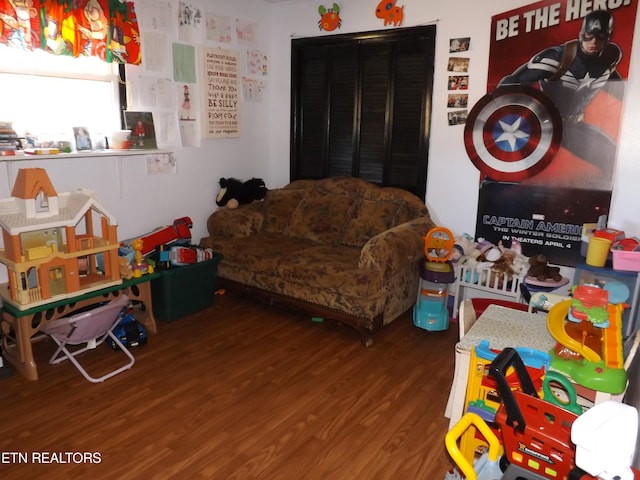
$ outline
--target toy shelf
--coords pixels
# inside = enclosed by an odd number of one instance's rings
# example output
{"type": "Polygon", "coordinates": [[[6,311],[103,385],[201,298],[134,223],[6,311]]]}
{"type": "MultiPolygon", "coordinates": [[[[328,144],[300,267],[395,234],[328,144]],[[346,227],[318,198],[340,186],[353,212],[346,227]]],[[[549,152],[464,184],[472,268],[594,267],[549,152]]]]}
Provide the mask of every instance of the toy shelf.
{"type": "Polygon", "coordinates": [[[479,269],[475,266],[461,265],[456,265],[456,279],[454,285],[454,291],[453,318],[457,318],[460,302],[465,299],[466,289],[475,290],[485,292],[484,296],[512,299],[517,302],[521,302],[521,296],[520,285],[524,280],[524,275],[520,276],[513,276],[505,281],[501,279],[491,271],[490,267],[479,269]]]}
{"type": "Polygon", "coordinates": [[[145,150],[142,149],[138,150],[107,150],[85,151],[68,153],[48,154],[25,154],[23,153],[14,155],[0,156],[0,162],[13,162],[39,160],[50,159],[70,158],[116,157],[142,155],[164,153],[169,153],[168,151],[155,149],[149,149],[145,150]]]}

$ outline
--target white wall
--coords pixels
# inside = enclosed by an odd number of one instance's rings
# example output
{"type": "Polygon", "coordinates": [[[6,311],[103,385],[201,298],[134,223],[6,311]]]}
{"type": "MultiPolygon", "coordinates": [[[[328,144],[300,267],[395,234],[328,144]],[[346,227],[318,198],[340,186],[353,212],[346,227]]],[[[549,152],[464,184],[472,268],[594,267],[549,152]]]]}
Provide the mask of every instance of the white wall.
{"type": "MultiPolygon", "coordinates": [[[[170,224],[178,217],[189,216],[193,222],[192,236],[195,243],[207,235],[206,221],[210,213],[216,209],[215,198],[219,188],[218,181],[220,177],[235,177],[247,179],[253,176],[264,178],[270,187],[269,146],[271,131],[279,128],[270,119],[270,98],[261,103],[241,102],[241,134],[239,138],[203,140],[200,147],[173,147],[177,161],[176,174],[146,175],[144,156],[85,158],[67,158],[15,160],[6,162],[6,158],[0,158],[0,199],[10,196],[18,168],[45,167],[57,192],[73,191],[81,187],[93,188],[100,203],[118,219],[118,238],[123,239],[139,236],[156,228],[170,224]]],[[[258,24],[256,48],[269,52],[270,27],[269,18],[270,5],[261,1],[249,0],[219,0],[207,2],[194,1],[205,9],[232,18],[234,27],[237,18],[258,24]]],[[[202,43],[206,45],[232,49],[240,53],[241,67],[246,48],[238,46],[235,42],[230,44],[202,43]]],[[[131,109],[152,110],[149,106],[140,103],[129,106],[131,109]]],[[[5,267],[0,264],[0,283],[7,280],[5,267]]],[[[288,170],[288,158],[281,162],[283,170],[288,170]]],[[[145,75],[145,70],[142,66],[133,72],[145,75]]],[[[178,0],[171,0],[162,4],[170,3],[177,8],[178,0]]],[[[175,32],[169,40],[178,41],[175,32]]],[[[142,31],[142,49],[146,39],[142,31]]],[[[166,54],[171,57],[171,49],[166,54]]],[[[157,77],[155,73],[147,75],[157,77]]]]}
{"type": "MultiPolygon", "coordinates": [[[[460,0],[452,3],[433,0],[398,0],[398,5],[404,4],[404,28],[436,22],[437,28],[435,73],[427,193],[425,200],[435,221],[458,234],[465,232],[474,235],[478,195],[479,173],[468,159],[463,142],[463,126],[451,127],[447,125],[447,68],[449,38],[471,36],[469,75],[470,79],[469,106],[473,106],[486,92],[491,16],[532,3],[526,0],[493,0],[489,3],[475,0],[460,0]]],[[[633,50],[636,54],[631,63],[626,98],[627,109],[624,114],[614,191],[609,224],[632,235],[640,235],[640,187],[640,161],[637,157],[640,145],[640,138],[637,134],[640,126],[640,112],[629,107],[640,104],[640,66],[637,61],[640,51],[640,38],[636,22],[636,29],[633,50]]],[[[277,125],[286,125],[289,119],[290,57],[291,38],[298,36],[317,36],[328,32],[319,32],[317,22],[318,0],[278,4],[272,14],[273,96],[279,100],[273,104],[272,117],[277,125]]],[[[369,0],[349,0],[341,2],[342,27],[334,33],[348,33],[363,31],[389,29],[374,14],[376,3],[369,0]]],[[[270,166],[271,182],[285,184],[288,174],[289,142],[289,130],[284,128],[273,131],[270,166]]]]}
{"type": "MultiPolygon", "coordinates": [[[[267,96],[262,103],[241,102],[241,138],[203,140],[201,147],[175,148],[177,174],[147,176],[143,157],[86,158],[16,161],[0,163],[0,198],[8,197],[18,168],[36,166],[47,168],[55,188],[62,192],[84,187],[95,190],[99,201],[119,220],[119,238],[130,238],[171,223],[176,218],[189,215],[194,223],[192,234],[195,241],[206,235],[206,219],[214,209],[219,177],[231,176],[247,179],[253,176],[264,178],[269,188],[281,187],[289,182],[290,80],[290,50],[292,36],[328,35],[318,30],[318,0],[301,0],[273,5],[257,0],[193,0],[205,9],[219,14],[256,22],[258,26],[258,48],[268,52],[267,96]]],[[[467,157],[463,143],[463,126],[448,127],[446,119],[448,41],[452,37],[471,36],[469,104],[473,105],[486,91],[491,15],[533,2],[518,0],[494,0],[490,2],[463,0],[452,3],[429,0],[405,0],[405,27],[437,22],[437,30],[433,113],[426,202],[436,222],[448,227],[456,233],[474,233],[479,174],[467,157]]],[[[640,161],[636,161],[636,152],[640,150],[640,113],[627,107],[624,115],[610,225],[624,230],[629,234],[640,235],[640,187],[640,161]]],[[[369,0],[344,0],[341,7],[342,27],[336,33],[386,29],[374,14],[376,3],[369,0]]],[[[631,62],[626,101],[627,106],[640,104],[640,67],[635,57],[631,62]]],[[[640,52],[640,35],[636,29],[633,51],[640,52]]],[[[244,46],[221,44],[223,48],[237,49],[242,55],[244,46]]],[[[0,270],[0,281],[6,281],[6,272],[0,270]]],[[[169,0],[175,6],[178,0],[169,0]]]]}

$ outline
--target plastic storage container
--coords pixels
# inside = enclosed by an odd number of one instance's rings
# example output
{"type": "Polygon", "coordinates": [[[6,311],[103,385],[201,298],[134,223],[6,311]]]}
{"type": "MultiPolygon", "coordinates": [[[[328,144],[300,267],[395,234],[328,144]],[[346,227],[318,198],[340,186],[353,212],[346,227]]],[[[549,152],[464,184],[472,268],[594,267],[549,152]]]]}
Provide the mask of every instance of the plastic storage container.
{"type": "Polygon", "coordinates": [[[214,303],[217,280],[217,266],[223,255],[215,254],[212,259],[190,265],[172,268],[161,272],[160,277],[151,281],[153,308],[154,316],[162,321],[170,322],[209,307],[214,303]]]}
{"type": "Polygon", "coordinates": [[[614,270],[636,272],[640,272],[640,251],[630,251],[618,250],[611,248],[613,266],[614,270]]]}

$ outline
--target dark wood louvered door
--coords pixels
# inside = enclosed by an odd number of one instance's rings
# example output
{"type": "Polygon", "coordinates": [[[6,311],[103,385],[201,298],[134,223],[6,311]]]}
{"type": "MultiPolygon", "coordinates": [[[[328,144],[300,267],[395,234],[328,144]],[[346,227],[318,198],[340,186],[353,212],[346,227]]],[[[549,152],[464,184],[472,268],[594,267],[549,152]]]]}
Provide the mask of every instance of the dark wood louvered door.
{"type": "Polygon", "coordinates": [[[401,187],[424,199],[426,187],[435,36],[435,25],[397,30],[292,40],[292,101],[291,180],[340,176],[359,177],[379,185],[401,187]]]}

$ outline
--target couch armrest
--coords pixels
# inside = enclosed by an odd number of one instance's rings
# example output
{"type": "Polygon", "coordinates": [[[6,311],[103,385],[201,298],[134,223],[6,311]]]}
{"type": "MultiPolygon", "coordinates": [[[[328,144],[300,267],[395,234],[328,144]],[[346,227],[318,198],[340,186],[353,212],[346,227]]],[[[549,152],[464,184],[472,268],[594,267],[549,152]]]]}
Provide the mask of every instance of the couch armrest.
{"type": "Polygon", "coordinates": [[[207,221],[207,228],[210,235],[221,238],[231,238],[246,237],[257,233],[261,230],[264,218],[260,203],[254,203],[241,206],[235,209],[229,209],[225,208],[217,210],[210,215],[207,221]]]}
{"type": "Polygon", "coordinates": [[[358,264],[360,268],[376,269],[382,271],[385,276],[389,277],[400,270],[424,257],[424,238],[428,232],[434,225],[429,217],[422,217],[399,225],[383,232],[370,239],[361,250],[358,264]]]}

